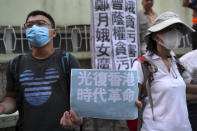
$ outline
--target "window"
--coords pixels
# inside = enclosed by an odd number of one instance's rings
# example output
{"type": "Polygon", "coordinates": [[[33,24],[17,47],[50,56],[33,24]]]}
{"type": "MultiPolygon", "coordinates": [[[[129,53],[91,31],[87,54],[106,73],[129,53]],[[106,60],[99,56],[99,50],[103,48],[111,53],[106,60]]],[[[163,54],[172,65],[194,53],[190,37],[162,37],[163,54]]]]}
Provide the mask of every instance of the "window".
{"type": "MultiPolygon", "coordinates": [[[[90,25],[74,25],[72,26],[68,26],[58,27],[56,28],[57,34],[57,35],[54,39],[54,48],[58,49],[65,50],[73,52],[86,51],[84,52],[90,51],[89,41],[90,35],[90,25]]],[[[0,54],[19,53],[26,53],[31,52],[31,46],[28,42],[26,38],[25,33],[23,26],[19,27],[15,27],[9,26],[7,27],[0,27],[0,54]]]]}

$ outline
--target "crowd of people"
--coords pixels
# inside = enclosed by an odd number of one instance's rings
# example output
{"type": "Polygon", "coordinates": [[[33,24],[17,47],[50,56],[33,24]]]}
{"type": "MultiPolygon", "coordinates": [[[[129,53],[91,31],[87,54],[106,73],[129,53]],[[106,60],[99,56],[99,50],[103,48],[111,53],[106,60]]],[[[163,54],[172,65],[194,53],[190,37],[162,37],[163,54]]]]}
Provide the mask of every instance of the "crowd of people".
{"type": "MultiPolygon", "coordinates": [[[[193,78],[191,83],[185,83],[182,75],[181,66],[173,51],[180,46],[182,35],[191,34],[193,51],[197,48],[196,32],[197,28],[197,1],[183,0],[183,6],[188,7],[194,10],[193,24],[192,28],[184,23],[179,19],[178,15],[172,12],[165,12],[158,16],[156,12],[152,8],[155,0],[142,0],[142,5],[143,9],[138,11],[140,38],[140,47],[142,56],[134,61],[132,69],[137,70],[139,93],[139,99],[136,104],[141,112],[141,118],[139,114],[138,120],[128,121],[128,125],[131,131],[197,131],[197,95],[192,92],[197,92],[197,75],[197,71],[194,71],[193,78]],[[154,69],[151,76],[147,76],[146,70],[149,70],[144,63],[154,69]],[[142,97],[140,97],[142,93],[146,94],[142,97]]],[[[53,49],[53,38],[56,37],[55,23],[51,15],[43,11],[35,10],[28,14],[24,25],[27,39],[32,46],[32,54],[21,55],[13,59],[9,62],[6,74],[7,78],[6,94],[4,98],[0,103],[0,114],[8,114],[19,110],[19,119],[16,126],[16,130],[21,131],[66,131],[70,131],[83,124],[83,118],[79,117],[73,110],[70,110],[70,84],[68,80],[71,75],[64,72],[61,65],[61,59],[65,52],[53,49]]],[[[69,71],[72,68],[80,68],[80,64],[75,57],[69,54],[67,60],[64,55],[66,65],[69,65],[69,71]]]]}

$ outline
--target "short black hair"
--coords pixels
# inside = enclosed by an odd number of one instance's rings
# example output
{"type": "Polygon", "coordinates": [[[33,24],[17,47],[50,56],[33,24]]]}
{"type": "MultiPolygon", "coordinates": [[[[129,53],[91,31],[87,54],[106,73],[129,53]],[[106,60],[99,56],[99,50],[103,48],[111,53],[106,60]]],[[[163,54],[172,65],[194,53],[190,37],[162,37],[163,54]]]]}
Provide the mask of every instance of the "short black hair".
{"type": "Polygon", "coordinates": [[[47,18],[48,18],[52,25],[52,28],[56,29],[55,28],[55,24],[54,20],[51,15],[41,10],[35,10],[31,12],[27,15],[26,21],[27,23],[27,19],[28,21],[29,17],[34,16],[41,15],[46,17],[47,18]]]}

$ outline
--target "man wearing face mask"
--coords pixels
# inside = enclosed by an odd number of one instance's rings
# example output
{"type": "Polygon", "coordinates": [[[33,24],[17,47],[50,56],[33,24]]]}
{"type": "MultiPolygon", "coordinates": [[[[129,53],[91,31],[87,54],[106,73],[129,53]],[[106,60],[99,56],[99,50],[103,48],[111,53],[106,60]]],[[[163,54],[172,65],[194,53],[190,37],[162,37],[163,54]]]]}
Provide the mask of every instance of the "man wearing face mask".
{"type": "MultiPolygon", "coordinates": [[[[151,75],[153,79],[149,80],[150,90],[149,95],[144,97],[144,109],[142,113],[142,124],[141,131],[192,131],[190,123],[188,117],[188,113],[186,101],[186,85],[178,69],[177,62],[173,53],[172,50],[178,48],[179,44],[180,44],[181,38],[185,34],[193,32],[194,30],[182,22],[176,14],[172,12],[165,12],[157,17],[154,22],[152,26],[148,30],[148,32],[145,37],[145,40],[147,44],[147,53],[143,57],[153,63],[152,68],[154,63],[154,65],[158,70],[151,75]]],[[[138,80],[139,93],[145,88],[142,88],[144,81],[146,83],[144,75],[147,75],[143,71],[144,67],[140,61],[134,61],[132,69],[137,70],[138,80]]]]}
{"type": "MultiPolygon", "coordinates": [[[[69,88],[70,88],[68,75],[63,71],[63,67],[61,65],[62,52],[56,51],[53,47],[53,38],[56,37],[55,23],[52,17],[47,12],[36,10],[29,13],[27,17],[24,25],[28,42],[32,45],[32,53],[30,54],[19,56],[10,61],[8,65],[7,72],[7,78],[6,95],[0,104],[0,114],[7,114],[15,112],[17,109],[19,112],[19,118],[16,127],[18,131],[70,131],[74,128],[82,124],[82,118],[77,116],[77,115],[73,110],[69,110],[69,88]]],[[[79,68],[80,66],[78,61],[70,54],[68,63],[70,66],[70,68],[79,68]]]]}

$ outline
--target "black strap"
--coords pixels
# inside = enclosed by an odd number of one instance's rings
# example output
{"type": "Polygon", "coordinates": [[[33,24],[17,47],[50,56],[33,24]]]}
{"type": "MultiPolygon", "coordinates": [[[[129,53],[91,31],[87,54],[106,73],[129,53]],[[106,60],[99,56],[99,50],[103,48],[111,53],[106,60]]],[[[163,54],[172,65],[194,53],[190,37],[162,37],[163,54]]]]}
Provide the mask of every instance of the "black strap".
{"type": "Polygon", "coordinates": [[[139,95],[139,99],[142,103],[142,109],[139,110],[138,115],[139,113],[138,120],[138,125],[137,130],[140,131],[142,126],[142,115],[145,107],[145,103],[146,104],[144,100],[147,95],[148,97],[150,102],[153,118],[154,121],[154,116],[153,105],[152,96],[150,88],[150,84],[153,79],[153,73],[157,72],[158,70],[158,69],[154,63],[146,58],[145,56],[141,56],[141,59],[140,56],[137,60],[141,63],[142,69],[144,76],[144,81],[139,95]]]}
{"type": "Polygon", "coordinates": [[[140,131],[142,126],[142,115],[145,107],[145,103],[146,104],[144,100],[147,95],[146,86],[146,82],[148,79],[148,74],[149,72],[146,64],[148,64],[144,61],[138,60],[141,64],[143,73],[144,75],[144,82],[141,88],[141,90],[139,94],[139,98],[138,98],[142,103],[142,107],[143,108],[139,109],[138,114],[138,122],[137,131],[140,131]]]}
{"type": "Polygon", "coordinates": [[[178,69],[179,73],[182,75],[185,70],[186,72],[186,70],[179,60],[175,55],[174,58],[175,58],[178,69]]]}
{"type": "MultiPolygon", "coordinates": [[[[70,110],[70,76],[71,72],[70,61],[70,56],[69,52],[63,52],[62,55],[61,60],[62,66],[64,73],[66,73],[68,85],[69,89],[68,87],[68,94],[67,94],[69,102],[69,109],[66,110],[70,110]]],[[[80,125],[80,131],[84,130],[83,129],[83,125],[80,125]]]]}
{"type": "Polygon", "coordinates": [[[68,103],[68,108],[65,109],[68,111],[70,110],[70,69],[71,71],[70,64],[70,56],[68,52],[63,51],[61,54],[61,61],[62,69],[65,74],[68,85],[67,86],[68,88],[67,89],[68,95],[67,93],[68,103]]]}

